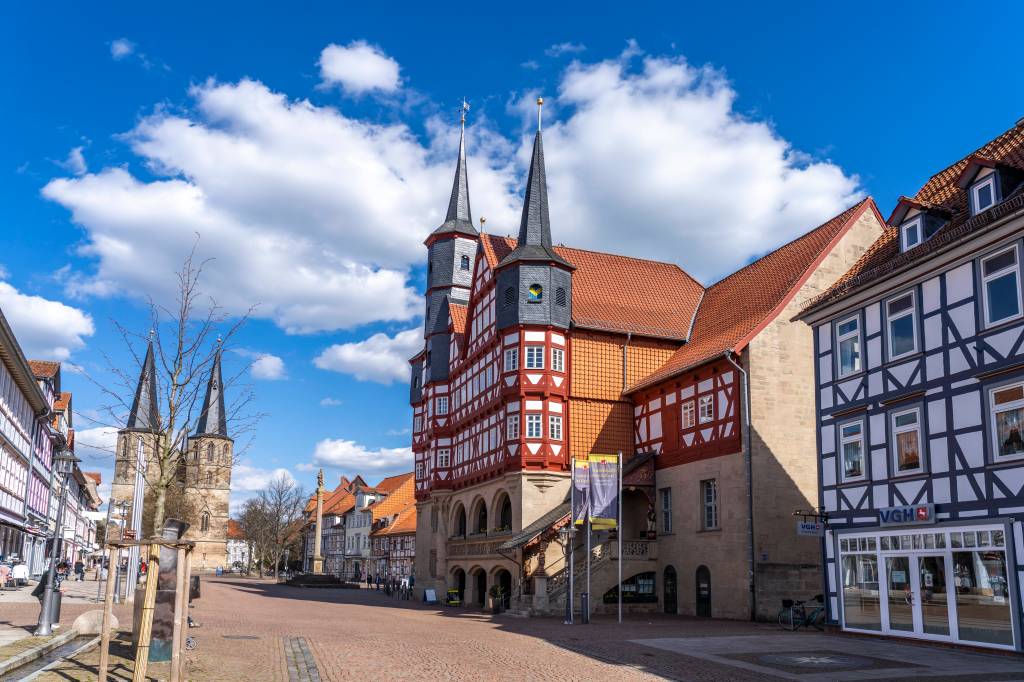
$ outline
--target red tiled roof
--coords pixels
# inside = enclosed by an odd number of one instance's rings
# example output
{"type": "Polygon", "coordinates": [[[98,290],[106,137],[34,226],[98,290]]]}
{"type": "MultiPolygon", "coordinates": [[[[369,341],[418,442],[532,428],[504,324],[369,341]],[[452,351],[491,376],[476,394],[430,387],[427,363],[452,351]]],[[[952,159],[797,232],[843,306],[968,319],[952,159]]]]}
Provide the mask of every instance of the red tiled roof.
{"type": "Polygon", "coordinates": [[[29,360],[28,362],[33,373],[38,378],[51,378],[56,375],[60,368],[60,363],[53,361],[29,360]]]}
{"type": "MultiPolygon", "coordinates": [[[[824,293],[808,302],[805,310],[838,299],[853,289],[867,284],[924,258],[938,249],[963,238],[1013,207],[1009,202],[1012,197],[1003,197],[1005,201],[974,217],[970,217],[967,190],[960,186],[960,179],[967,167],[980,159],[1024,171],[1024,120],[996,138],[930,178],[911,200],[916,203],[937,209],[950,216],[949,221],[926,242],[904,253],[900,252],[898,226],[890,226],[847,273],[824,293]]],[[[1020,201],[1020,189],[1012,199],[1020,201]]]]}
{"type": "Polygon", "coordinates": [[[467,314],[467,306],[449,301],[449,313],[453,328],[455,334],[461,335],[465,333],[467,314]]]}
{"type": "MultiPolygon", "coordinates": [[[[630,332],[637,335],[681,340],[687,337],[695,310],[703,290],[701,285],[675,264],[559,246],[554,251],[576,268],[572,280],[572,321],[575,326],[619,333],[630,332]]],[[[481,234],[481,244],[489,266],[493,268],[515,247],[515,239],[481,234]]]]}
{"type": "Polygon", "coordinates": [[[869,197],[815,229],[771,252],[708,288],[698,310],[690,342],[682,346],[663,366],[628,389],[628,393],[650,386],[722,355],[727,351],[739,352],[761,328],[777,315],[831,247],[866,210],[877,210],[869,197]]]}
{"type": "Polygon", "coordinates": [[[63,392],[55,399],[53,408],[55,411],[60,410],[66,410],[70,404],[73,395],[69,392],[63,392]]]}
{"type": "Polygon", "coordinates": [[[91,479],[99,486],[102,482],[102,477],[101,472],[83,472],[84,476],[85,476],[91,479]]]}
{"type": "Polygon", "coordinates": [[[414,503],[415,484],[412,472],[400,476],[392,477],[381,482],[377,489],[384,487],[386,482],[391,489],[387,497],[372,504],[368,507],[372,512],[372,519],[375,521],[381,518],[388,517],[399,512],[407,506],[414,503]],[[390,485],[391,482],[398,482],[395,486],[390,485]]]}
{"type": "Polygon", "coordinates": [[[406,473],[385,478],[375,486],[375,491],[386,494],[390,494],[404,485],[407,481],[411,480],[413,476],[413,472],[406,473]]]}
{"type": "Polygon", "coordinates": [[[417,509],[414,503],[400,512],[396,520],[384,530],[384,534],[390,535],[407,534],[414,534],[416,531],[417,509]]]}
{"type": "Polygon", "coordinates": [[[227,537],[230,539],[243,540],[245,539],[245,535],[239,523],[233,519],[228,519],[227,526],[227,537]]]}

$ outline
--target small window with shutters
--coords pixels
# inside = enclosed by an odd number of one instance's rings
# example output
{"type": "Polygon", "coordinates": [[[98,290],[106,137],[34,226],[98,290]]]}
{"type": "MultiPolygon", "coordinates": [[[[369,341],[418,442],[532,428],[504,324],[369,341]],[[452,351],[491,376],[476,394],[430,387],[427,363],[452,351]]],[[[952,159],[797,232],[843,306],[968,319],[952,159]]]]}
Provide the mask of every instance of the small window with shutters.
{"type": "Polygon", "coordinates": [[[557,287],[555,295],[555,299],[556,305],[564,307],[567,303],[567,297],[565,288],[561,287],[557,287]]]}
{"type": "Polygon", "coordinates": [[[509,287],[505,289],[504,296],[504,304],[507,306],[514,304],[516,301],[516,291],[514,287],[509,287]]]}

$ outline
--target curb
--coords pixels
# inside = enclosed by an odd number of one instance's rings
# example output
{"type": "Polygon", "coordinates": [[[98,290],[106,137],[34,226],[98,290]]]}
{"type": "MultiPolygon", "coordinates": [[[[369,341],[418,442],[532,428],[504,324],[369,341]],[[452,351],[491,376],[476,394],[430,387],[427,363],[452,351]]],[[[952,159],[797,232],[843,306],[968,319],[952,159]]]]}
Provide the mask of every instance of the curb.
{"type": "Polygon", "coordinates": [[[48,641],[37,646],[26,650],[0,663],[0,675],[4,675],[41,657],[53,650],[77,637],[78,633],[74,629],[70,629],[53,637],[48,641]]]}
{"type": "Polygon", "coordinates": [[[29,682],[34,680],[42,674],[50,670],[68,658],[75,656],[96,646],[101,642],[101,636],[97,635],[95,638],[85,643],[74,651],[69,653],[61,659],[54,661],[37,671],[23,678],[20,682],[29,682]]]}

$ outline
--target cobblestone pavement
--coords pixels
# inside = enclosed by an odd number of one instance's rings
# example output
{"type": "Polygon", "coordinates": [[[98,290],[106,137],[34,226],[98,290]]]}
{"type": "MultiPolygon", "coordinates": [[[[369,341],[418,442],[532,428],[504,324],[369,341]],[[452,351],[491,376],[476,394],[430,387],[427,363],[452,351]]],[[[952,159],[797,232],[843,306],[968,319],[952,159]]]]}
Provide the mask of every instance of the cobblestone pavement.
{"type": "MultiPolygon", "coordinates": [[[[647,680],[656,679],[736,681],[783,679],[808,681],[881,679],[955,681],[1024,679],[1024,661],[1019,656],[975,652],[852,636],[781,632],[777,626],[659,616],[648,618],[634,617],[621,625],[599,616],[588,626],[565,626],[557,619],[522,619],[404,602],[370,590],[301,589],[256,580],[204,578],[202,595],[192,612],[203,627],[191,631],[199,646],[187,656],[191,680],[196,682],[324,680],[331,682],[346,680],[647,680]]],[[[83,658],[78,670],[88,671],[91,662],[83,658]]],[[[68,675],[51,679],[89,679],[68,675]]]]}

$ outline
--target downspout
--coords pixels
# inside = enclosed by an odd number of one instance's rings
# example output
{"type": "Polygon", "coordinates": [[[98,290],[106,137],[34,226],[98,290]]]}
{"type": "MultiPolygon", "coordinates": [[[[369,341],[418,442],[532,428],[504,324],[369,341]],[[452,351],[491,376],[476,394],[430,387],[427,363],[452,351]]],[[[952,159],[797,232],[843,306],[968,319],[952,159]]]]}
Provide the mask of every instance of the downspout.
{"type": "Polygon", "coordinates": [[[747,494],[747,526],[749,595],[748,599],[751,621],[756,621],[757,610],[754,533],[752,467],[751,429],[749,386],[747,373],[734,358],[734,351],[728,350],[725,354],[726,359],[737,369],[741,377],[741,396],[743,415],[743,450],[745,467],[747,494]]]}

